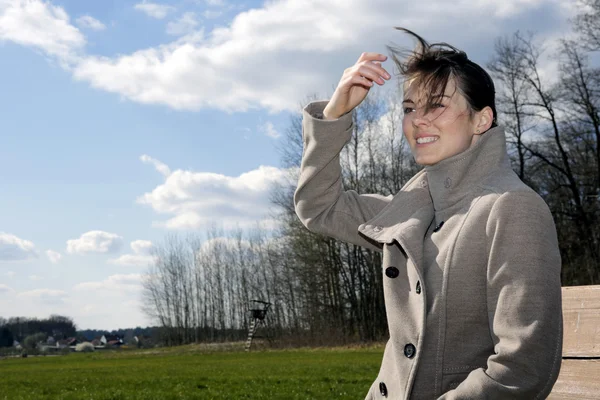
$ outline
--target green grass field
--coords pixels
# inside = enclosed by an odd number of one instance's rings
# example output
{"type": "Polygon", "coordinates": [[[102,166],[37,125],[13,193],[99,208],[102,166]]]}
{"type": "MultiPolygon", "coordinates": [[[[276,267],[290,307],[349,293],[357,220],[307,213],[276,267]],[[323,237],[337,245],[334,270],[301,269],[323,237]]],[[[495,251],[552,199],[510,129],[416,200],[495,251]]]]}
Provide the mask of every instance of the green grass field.
{"type": "Polygon", "coordinates": [[[0,359],[0,400],[43,399],[92,399],[96,400],[151,399],[161,400],[174,399],[349,399],[362,400],[377,373],[384,347],[253,351],[249,353],[237,350],[216,351],[196,346],[184,346],[172,349],[107,351],[83,354],[75,353],[64,356],[55,356],[0,359]]]}

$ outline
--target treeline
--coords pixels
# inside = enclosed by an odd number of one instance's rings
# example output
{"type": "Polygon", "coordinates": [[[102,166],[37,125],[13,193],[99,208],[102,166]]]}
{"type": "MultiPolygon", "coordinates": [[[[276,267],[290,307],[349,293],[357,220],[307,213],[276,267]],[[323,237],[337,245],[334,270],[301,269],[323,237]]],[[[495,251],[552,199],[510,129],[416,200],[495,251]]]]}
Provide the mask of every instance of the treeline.
{"type": "MultiPolygon", "coordinates": [[[[273,189],[272,199],[280,226],[276,233],[258,227],[251,231],[240,231],[224,240],[222,232],[212,231],[203,238],[180,239],[172,236],[157,251],[157,263],[146,275],[144,282],[145,309],[167,332],[170,345],[205,340],[238,340],[250,321],[248,311],[254,298],[273,304],[267,316],[268,336],[275,340],[317,344],[378,340],[388,335],[382,293],[381,257],[379,253],[308,232],[300,223],[294,211],[293,198],[302,152],[301,114],[292,118],[281,147],[282,163],[290,169],[289,183],[273,189]]],[[[563,264],[562,285],[600,284],[600,249],[598,224],[600,217],[600,72],[598,61],[600,46],[600,0],[587,0],[582,12],[573,22],[575,37],[551,42],[540,42],[534,36],[517,33],[497,40],[494,55],[487,66],[497,85],[497,102],[501,124],[506,128],[510,156],[515,172],[545,199],[553,213],[559,237],[563,264]]],[[[385,100],[372,93],[355,112],[352,138],[341,154],[343,188],[361,193],[395,194],[418,170],[401,133],[402,112],[399,93],[385,100]]]]}
{"type": "MultiPolygon", "coordinates": [[[[44,319],[25,317],[12,317],[8,318],[0,317],[0,348],[7,347],[13,347],[16,342],[25,347],[34,349],[39,342],[46,343],[50,336],[54,339],[53,343],[63,339],[74,338],[79,342],[88,342],[103,336],[110,337],[117,337],[123,340],[123,344],[131,344],[140,347],[152,347],[176,344],[172,338],[172,331],[162,326],[139,327],[113,330],[101,330],[93,329],[77,330],[76,324],[70,317],[58,315],[53,315],[44,319]]],[[[244,328],[236,330],[227,328],[223,329],[212,329],[199,330],[199,337],[226,338],[230,340],[243,340],[247,333],[244,328]]]]}
{"type": "MultiPolygon", "coordinates": [[[[116,337],[122,339],[123,344],[146,348],[176,344],[172,337],[172,331],[162,326],[149,326],[147,327],[140,327],[112,330],[101,330],[89,329],[77,331],[75,337],[79,342],[88,341],[95,339],[99,339],[103,336],[110,338],[116,337]]],[[[213,330],[213,337],[241,338],[248,332],[234,332],[232,335],[232,330],[227,329],[222,331],[218,330],[213,330]]],[[[209,337],[208,332],[200,332],[200,337],[209,337]]],[[[181,340],[180,344],[187,343],[181,340]]]]}
{"type": "Polygon", "coordinates": [[[12,317],[8,318],[0,317],[0,347],[12,347],[15,341],[23,345],[27,344],[28,339],[35,339],[34,344],[41,342],[46,342],[50,336],[56,341],[69,338],[75,338],[80,342],[92,340],[104,336],[116,336],[123,339],[127,343],[132,343],[134,336],[141,338],[147,343],[160,345],[165,344],[164,337],[164,329],[161,327],[139,327],[126,329],[110,330],[78,330],[75,323],[72,318],[66,316],[56,315],[52,315],[48,318],[12,317]]]}
{"type": "Polygon", "coordinates": [[[125,343],[129,343],[133,341],[133,337],[139,337],[154,338],[158,343],[160,340],[160,336],[159,332],[161,328],[159,327],[138,327],[133,328],[112,330],[97,330],[93,329],[79,330],[76,333],[76,338],[81,338],[90,341],[96,338],[99,338],[103,336],[115,336],[124,339],[125,343]]]}
{"type": "Polygon", "coordinates": [[[72,319],[68,317],[59,315],[52,315],[48,318],[44,319],[21,317],[14,317],[6,318],[0,317],[0,347],[9,347],[13,346],[14,341],[23,342],[27,337],[39,334],[43,334],[45,337],[52,336],[57,340],[76,336],[76,326],[72,319]]]}

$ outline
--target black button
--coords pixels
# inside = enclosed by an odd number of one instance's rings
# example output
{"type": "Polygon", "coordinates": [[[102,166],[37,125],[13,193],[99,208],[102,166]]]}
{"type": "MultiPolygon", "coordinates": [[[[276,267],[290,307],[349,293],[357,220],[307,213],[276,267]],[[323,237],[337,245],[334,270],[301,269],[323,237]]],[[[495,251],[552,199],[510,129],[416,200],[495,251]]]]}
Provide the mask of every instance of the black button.
{"type": "Polygon", "coordinates": [[[386,276],[393,279],[399,276],[399,272],[398,268],[394,267],[387,267],[385,271],[386,276]]]}
{"type": "Polygon", "coordinates": [[[410,343],[406,345],[404,349],[404,355],[408,358],[413,358],[416,352],[416,349],[414,345],[410,343]]]}
{"type": "Polygon", "coordinates": [[[421,293],[421,285],[419,280],[416,285],[416,293],[419,294],[421,293]]]}
{"type": "Polygon", "coordinates": [[[437,232],[441,229],[444,224],[444,221],[442,221],[434,228],[433,232],[437,232]]]}
{"type": "Polygon", "coordinates": [[[379,387],[380,393],[383,397],[387,397],[387,393],[388,394],[387,388],[384,382],[380,382],[379,387]]]}

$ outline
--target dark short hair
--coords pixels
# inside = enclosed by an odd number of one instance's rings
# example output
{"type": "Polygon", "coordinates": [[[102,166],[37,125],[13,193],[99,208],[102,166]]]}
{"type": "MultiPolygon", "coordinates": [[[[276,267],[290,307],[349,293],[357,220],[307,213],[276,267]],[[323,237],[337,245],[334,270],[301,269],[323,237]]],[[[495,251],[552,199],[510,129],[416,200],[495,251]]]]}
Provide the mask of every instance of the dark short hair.
{"type": "Polygon", "coordinates": [[[417,41],[415,50],[407,50],[391,46],[387,46],[396,65],[401,75],[408,80],[413,80],[428,91],[429,95],[426,105],[426,111],[431,110],[435,102],[434,97],[443,94],[450,78],[454,78],[459,91],[466,98],[471,113],[479,111],[488,106],[492,109],[493,113],[492,127],[497,125],[497,113],[495,103],[495,87],[490,75],[480,66],[469,59],[466,53],[446,43],[434,43],[430,44],[417,34],[405,28],[398,27],[394,28],[413,36],[417,41]]]}

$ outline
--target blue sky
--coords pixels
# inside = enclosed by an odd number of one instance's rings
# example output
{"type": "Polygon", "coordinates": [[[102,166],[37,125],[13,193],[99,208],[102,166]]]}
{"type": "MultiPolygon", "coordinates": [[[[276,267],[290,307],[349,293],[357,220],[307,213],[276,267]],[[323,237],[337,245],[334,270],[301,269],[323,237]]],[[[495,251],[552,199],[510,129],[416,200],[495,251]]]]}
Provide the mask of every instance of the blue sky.
{"type": "MultiPolygon", "coordinates": [[[[0,289],[0,316],[46,317],[52,313],[71,316],[80,328],[112,329],[152,324],[140,311],[140,277],[149,261],[149,250],[171,233],[202,233],[210,225],[246,227],[268,218],[268,184],[285,179],[277,150],[292,115],[309,95],[329,96],[343,69],[353,64],[363,50],[385,52],[385,45],[394,42],[410,46],[391,27],[399,25],[413,29],[431,41],[445,40],[467,51],[472,58],[485,65],[492,53],[495,38],[518,30],[535,30],[541,38],[552,39],[569,33],[567,18],[574,13],[574,2],[557,0],[433,1],[426,3],[402,1],[276,1],[182,0],[178,1],[0,0],[0,289]]],[[[547,63],[546,72],[552,74],[552,62],[547,63]]]]}

